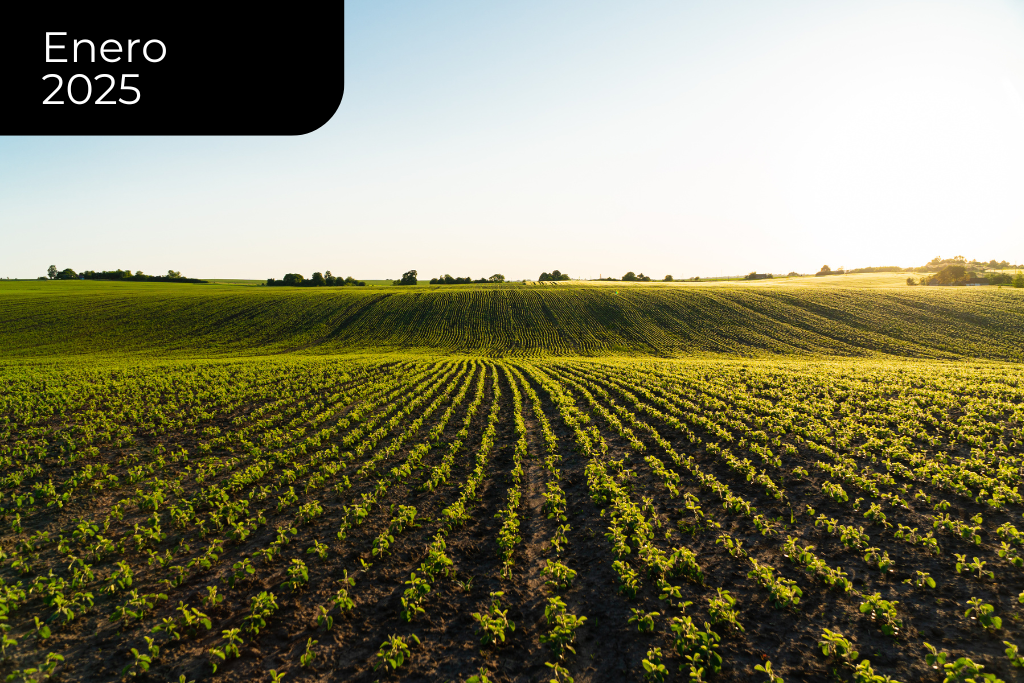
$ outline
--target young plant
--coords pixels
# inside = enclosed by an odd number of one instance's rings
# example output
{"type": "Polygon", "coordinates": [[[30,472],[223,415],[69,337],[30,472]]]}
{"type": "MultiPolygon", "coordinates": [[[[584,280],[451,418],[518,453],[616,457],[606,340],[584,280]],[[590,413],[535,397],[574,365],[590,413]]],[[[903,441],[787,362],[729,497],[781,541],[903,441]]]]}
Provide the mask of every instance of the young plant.
{"type": "Polygon", "coordinates": [[[147,672],[152,664],[154,656],[140,653],[137,648],[131,648],[131,654],[134,660],[123,668],[121,676],[129,675],[133,677],[147,672]]]}
{"type": "Polygon", "coordinates": [[[913,577],[904,580],[902,583],[914,585],[920,588],[926,586],[933,589],[936,587],[936,583],[929,573],[918,570],[913,577]]]}
{"type": "Polygon", "coordinates": [[[894,565],[894,561],[889,558],[887,551],[882,551],[878,548],[868,548],[863,560],[870,565],[876,566],[884,574],[890,571],[894,565]]]}
{"type": "Polygon", "coordinates": [[[1024,667],[1024,657],[1021,656],[1018,651],[1018,646],[1008,641],[1002,641],[1007,646],[1005,653],[1011,665],[1015,668],[1020,668],[1024,667]]]}
{"type": "Polygon", "coordinates": [[[620,582],[618,590],[629,598],[635,597],[641,586],[639,575],[627,562],[620,560],[616,560],[612,566],[618,575],[620,582]]]}
{"type": "Polygon", "coordinates": [[[991,615],[995,609],[993,605],[984,603],[981,598],[973,597],[967,601],[970,606],[966,611],[964,616],[969,618],[973,621],[978,620],[984,628],[991,630],[997,630],[1001,628],[1002,621],[1000,617],[991,615]]]}
{"type": "Polygon", "coordinates": [[[409,586],[405,591],[401,599],[402,609],[400,612],[400,616],[403,620],[411,622],[418,614],[426,613],[422,605],[431,590],[431,584],[421,577],[417,577],[414,571],[409,580],[405,581],[405,585],[409,586]]]}
{"type": "Polygon", "coordinates": [[[639,632],[653,633],[655,629],[655,618],[660,617],[660,613],[656,612],[652,612],[646,613],[642,610],[633,608],[632,611],[633,616],[628,619],[628,623],[636,623],[639,632]]]}
{"type": "Polygon", "coordinates": [[[711,674],[716,673],[721,670],[722,662],[721,656],[716,650],[721,639],[719,635],[712,630],[706,621],[702,632],[690,617],[686,615],[672,618],[670,626],[672,634],[674,647],[678,654],[685,658],[689,664],[691,681],[700,681],[705,671],[711,674]]]}
{"type": "Polygon", "coordinates": [[[545,662],[545,666],[549,667],[552,671],[554,677],[550,679],[550,683],[574,683],[574,680],[567,668],[563,667],[557,662],[545,662]]]}
{"type": "Polygon", "coordinates": [[[568,589],[576,576],[576,572],[564,564],[556,560],[548,559],[544,568],[541,571],[542,576],[550,577],[544,583],[557,589],[568,589]]]}
{"type": "Polygon", "coordinates": [[[871,615],[871,620],[877,623],[884,634],[895,637],[899,635],[902,623],[898,617],[897,608],[898,602],[883,600],[879,592],[867,597],[865,601],[859,607],[861,613],[871,615]]]}
{"type": "Polygon", "coordinates": [[[717,588],[717,597],[710,598],[708,612],[713,624],[725,624],[733,627],[742,632],[745,630],[738,620],[738,612],[734,609],[737,603],[736,599],[732,597],[728,590],[717,588]]]}
{"type": "Polygon", "coordinates": [[[565,602],[557,596],[548,599],[548,605],[545,609],[545,616],[549,629],[548,633],[540,635],[541,643],[548,645],[554,653],[561,657],[566,650],[575,654],[575,649],[570,645],[576,638],[576,630],[588,620],[586,616],[581,617],[567,612],[565,602]]]}
{"type": "Polygon", "coordinates": [[[832,631],[826,628],[823,632],[818,644],[822,652],[826,657],[830,657],[843,662],[852,666],[859,656],[859,652],[854,649],[852,643],[848,640],[838,631],[832,631]]]}
{"type": "Polygon", "coordinates": [[[314,539],[313,546],[306,550],[306,554],[315,554],[321,558],[321,560],[326,560],[328,555],[328,546],[314,539]]]}
{"type": "Polygon", "coordinates": [[[662,683],[667,679],[669,672],[667,668],[662,662],[662,652],[661,648],[656,647],[648,650],[646,657],[642,661],[642,665],[644,669],[644,675],[645,679],[658,683],[662,683]]]}
{"type": "Polygon", "coordinates": [[[925,641],[923,644],[929,652],[925,657],[927,665],[937,670],[944,666],[949,654],[948,652],[938,650],[933,646],[925,641]]]}
{"type": "MultiPolygon", "coordinates": [[[[239,646],[243,641],[239,634],[241,633],[241,629],[229,629],[222,631],[222,641],[225,641],[222,647],[218,648],[211,648],[210,653],[216,658],[223,662],[230,658],[236,658],[240,657],[239,646]]],[[[216,673],[218,666],[216,659],[211,661],[211,665],[214,673],[216,673]]]]}
{"type": "Polygon", "coordinates": [[[768,677],[767,683],[785,683],[784,679],[774,671],[770,660],[765,660],[763,665],[759,664],[755,666],[755,670],[765,673],[768,677]]]}
{"type": "Polygon", "coordinates": [[[305,586],[309,580],[309,575],[308,570],[305,564],[302,560],[296,558],[291,561],[291,565],[287,571],[290,578],[281,585],[289,586],[294,592],[305,586]]]}
{"type": "Polygon", "coordinates": [[[985,561],[981,561],[978,557],[974,557],[972,562],[967,567],[973,573],[977,572],[977,578],[980,580],[987,576],[990,580],[994,580],[994,572],[990,571],[985,571],[983,567],[987,564],[985,561]]]}
{"type": "MultiPolygon", "coordinates": [[[[392,672],[400,668],[405,661],[411,657],[410,648],[404,637],[396,635],[390,635],[386,641],[382,643],[377,654],[378,661],[374,668],[384,667],[385,671],[392,672]]],[[[421,642],[415,634],[410,634],[407,638],[417,644],[421,642]]]]}
{"type": "Polygon", "coordinates": [[[333,628],[334,620],[328,613],[328,609],[324,606],[317,606],[317,625],[325,628],[325,630],[329,631],[333,628]]]}
{"type": "Polygon", "coordinates": [[[243,619],[243,624],[246,631],[254,636],[258,635],[262,629],[266,627],[268,618],[274,614],[279,608],[274,594],[270,592],[264,591],[251,598],[251,610],[249,615],[243,619]]]}
{"type": "Polygon", "coordinates": [[[300,657],[300,665],[304,668],[309,666],[315,658],[316,654],[313,649],[319,642],[309,637],[305,652],[300,657]]]}
{"type": "Polygon", "coordinates": [[[224,596],[217,594],[217,586],[206,586],[207,595],[203,597],[203,603],[208,608],[213,608],[225,600],[224,596]]]}
{"type": "Polygon", "coordinates": [[[471,615],[478,624],[478,631],[481,635],[481,645],[500,642],[505,643],[505,631],[515,631],[515,624],[508,619],[508,609],[501,610],[501,598],[504,593],[499,591],[489,593],[493,599],[487,614],[475,613],[471,615]]]}

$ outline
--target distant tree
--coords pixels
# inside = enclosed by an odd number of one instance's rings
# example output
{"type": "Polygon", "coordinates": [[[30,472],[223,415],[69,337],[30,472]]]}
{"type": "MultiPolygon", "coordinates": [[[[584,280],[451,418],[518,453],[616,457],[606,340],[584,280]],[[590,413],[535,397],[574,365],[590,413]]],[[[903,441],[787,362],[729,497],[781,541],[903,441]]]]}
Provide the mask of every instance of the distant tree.
{"type": "Polygon", "coordinates": [[[985,276],[990,285],[1007,285],[1012,284],[1014,278],[1010,275],[1005,273],[989,273],[985,276]]]}
{"type": "Polygon", "coordinates": [[[792,271],[788,273],[787,277],[793,277],[801,275],[795,271],[792,271]]]}
{"type": "Polygon", "coordinates": [[[637,276],[633,271],[629,271],[622,277],[622,281],[637,281],[637,276]]]}
{"type": "Polygon", "coordinates": [[[953,261],[959,263],[966,263],[966,259],[963,255],[958,255],[952,258],[953,261]]]}
{"type": "Polygon", "coordinates": [[[934,266],[939,264],[943,261],[941,256],[936,256],[930,261],[929,261],[927,265],[934,266]]]}
{"type": "Polygon", "coordinates": [[[543,272],[538,279],[538,281],[566,281],[571,279],[569,275],[565,273],[561,273],[558,269],[551,271],[551,273],[543,272]]]}
{"type": "Polygon", "coordinates": [[[645,275],[641,272],[638,276],[637,274],[637,280],[647,282],[651,281],[650,277],[645,275]]]}
{"type": "Polygon", "coordinates": [[[289,273],[284,276],[283,280],[284,286],[297,286],[302,285],[304,281],[304,277],[300,274],[296,273],[289,273]]]}
{"type": "Polygon", "coordinates": [[[505,281],[505,276],[502,274],[494,274],[487,279],[491,282],[495,282],[500,283],[505,281]]]}
{"type": "Polygon", "coordinates": [[[54,265],[50,265],[47,271],[48,277],[51,279],[56,279],[58,272],[58,268],[54,265]]]}
{"type": "Polygon", "coordinates": [[[1013,287],[1018,288],[1024,288],[1024,273],[1018,272],[1016,276],[1013,281],[1013,287]]]}
{"type": "Polygon", "coordinates": [[[78,276],[76,272],[70,268],[67,268],[62,271],[56,274],[55,279],[62,280],[69,280],[78,279],[78,276]]]}
{"type": "MultiPolygon", "coordinates": [[[[333,276],[330,270],[325,272],[324,277],[326,286],[335,286],[340,283],[338,283],[338,279],[333,276]]],[[[343,279],[341,283],[343,285],[343,279]]]]}
{"type": "Polygon", "coordinates": [[[673,276],[671,275],[666,275],[663,279],[664,282],[673,282],[674,280],[673,276]]]}
{"type": "Polygon", "coordinates": [[[321,272],[314,272],[309,282],[309,286],[317,287],[326,285],[326,280],[321,272]]]}
{"type": "Polygon", "coordinates": [[[907,277],[906,280],[906,284],[910,286],[915,286],[917,283],[913,277],[907,277]]]}
{"type": "Polygon", "coordinates": [[[417,276],[418,274],[416,270],[409,270],[403,274],[401,280],[395,280],[394,283],[396,285],[416,285],[418,281],[417,276]]]}
{"type": "Polygon", "coordinates": [[[822,266],[819,272],[824,273],[831,273],[831,269],[827,264],[822,266]]]}
{"type": "Polygon", "coordinates": [[[172,270],[168,270],[167,275],[168,279],[177,279],[182,278],[181,272],[172,270]]]}
{"type": "Polygon", "coordinates": [[[934,281],[940,285],[951,285],[964,284],[969,277],[968,273],[965,266],[957,264],[947,265],[938,270],[934,277],[934,281]]]}

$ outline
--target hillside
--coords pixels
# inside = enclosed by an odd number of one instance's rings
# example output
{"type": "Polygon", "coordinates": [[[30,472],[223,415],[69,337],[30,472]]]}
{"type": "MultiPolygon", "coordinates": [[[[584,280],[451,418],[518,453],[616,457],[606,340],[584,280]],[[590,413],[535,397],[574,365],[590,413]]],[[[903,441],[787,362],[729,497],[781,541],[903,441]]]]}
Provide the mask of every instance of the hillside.
{"type": "Polygon", "coordinates": [[[1009,289],[730,287],[519,286],[433,289],[361,288],[322,290],[143,283],[68,282],[0,283],[0,353],[7,357],[132,353],[184,356],[269,354],[295,351],[333,353],[357,350],[416,350],[530,356],[547,355],[750,356],[884,355],[925,358],[969,357],[1024,361],[1024,291],[1009,289]]]}

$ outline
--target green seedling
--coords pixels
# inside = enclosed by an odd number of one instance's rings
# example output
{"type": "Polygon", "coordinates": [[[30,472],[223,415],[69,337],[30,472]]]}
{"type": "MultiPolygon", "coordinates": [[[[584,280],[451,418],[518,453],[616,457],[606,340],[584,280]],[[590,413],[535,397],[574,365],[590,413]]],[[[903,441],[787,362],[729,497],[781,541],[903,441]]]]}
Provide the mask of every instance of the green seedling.
{"type": "Polygon", "coordinates": [[[662,683],[666,680],[669,674],[668,668],[662,662],[662,652],[661,648],[656,647],[648,650],[646,656],[642,661],[642,665],[644,670],[644,676],[646,680],[662,683]]]}
{"type": "Polygon", "coordinates": [[[628,619],[628,623],[636,623],[638,631],[644,633],[653,633],[655,629],[655,619],[661,616],[659,612],[652,612],[646,613],[642,610],[633,608],[632,611],[633,616],[628,619]]]}
{"type": "MultiPolygon", "coordinates": [[[[389,672],[395,671],[402,666],[405,661],[411,657],[411,653],[409,645],[402,636],[394,635],[390,635],[386,641],[382,643],[377,654],[378,661],[374,669],[382,667],[389,672]]],[[[416,644],[420,644],[418,637],[414,634],[409,634],[408,639],[415,642],[416,644]]]]}
{"type": "Polygon", "coordinates": [[[300,657],[300,665],[304,668],[309,666],[315,658],[316,654],[313,648],[318,644],[318,641],[309,638],[307,644],[305,652],[300,657]]]}
{"type": "Polygon", "coordinates": [[[505,642],[505,631],[515,631],[515,624],[508,619],[508,609],[501,610],[501,597],[505,594],[501,591],[490,592],[492,600],[488,613],[473,613],[472,617],[478,623],[478,631],[481,635],[481,645],[485,646],[492,643],[505,642]]]}

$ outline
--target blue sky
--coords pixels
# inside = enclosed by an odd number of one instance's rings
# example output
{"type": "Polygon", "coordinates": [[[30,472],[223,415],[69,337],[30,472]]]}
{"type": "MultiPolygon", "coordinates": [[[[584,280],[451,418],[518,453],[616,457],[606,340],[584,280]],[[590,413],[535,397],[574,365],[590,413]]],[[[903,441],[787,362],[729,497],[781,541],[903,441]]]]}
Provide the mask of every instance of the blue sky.
{"type": "Polygon", "coordinates": [[[1024,260],[1024,3],[990,0],[908,2],[886,1],[544,2],[350,2],[346,3],[346,94],[336,117],[313,134],[291,138],[0,138],[0,277],[35,277],[50,264],[81,269],[179,270],[189,276],[261,278],[326,270],[362,278],[396,277],[412,267],[427,277],[443,274],[523,278],[556,268],[575,276],[620,275],[627,270],[675,277],[756,271],[812,272],[820,266],[918,265],[937,255],[1024,260]]]}

